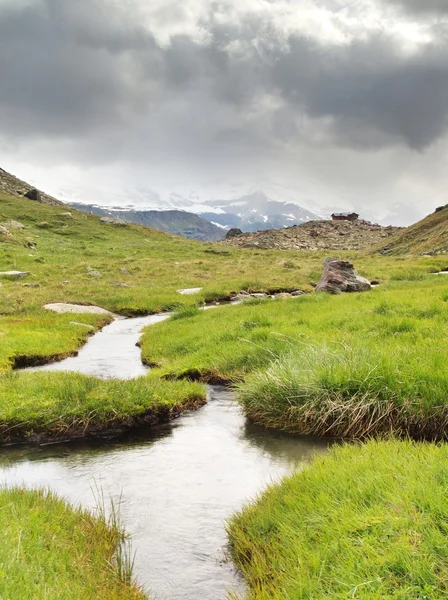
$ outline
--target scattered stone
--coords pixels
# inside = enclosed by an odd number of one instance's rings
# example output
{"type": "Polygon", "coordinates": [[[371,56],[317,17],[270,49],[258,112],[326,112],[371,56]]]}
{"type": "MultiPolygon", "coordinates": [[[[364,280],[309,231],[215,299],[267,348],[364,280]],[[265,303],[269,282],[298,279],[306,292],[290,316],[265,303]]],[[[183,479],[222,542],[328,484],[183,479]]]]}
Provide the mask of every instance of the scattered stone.
{"type": "Polygon", "coordinates": [[[251,292],[250,297],[260,299],[266,298],[269,296],[265,293],[252,293],[251,292]]]}
{"type": "Polygon", "coordinates": [[[132,274],[125,268],[120,268],[120,272],[124,275],[129,276],[132,274]]]}
{"type": "Polygon", "coordinates": [[[41,202],[42,202],[42,197],[40,191],[35,188],[33,188],[25,193],[24,192],[24,197],[34,201],[41,202]]]}
{"type": "Polygon", "coordinates": [[[22,279],[28,277],[30,274],[30,272],[24,272],[12,270],[13,271],[0,272],[0,277],[3,277],[13,279],[22,279]]]}
{"type": "Polygon", "coordinates": [[[97,270],[89,266],[88,268],[87,266],[88,275],[93,276],[91,277],[101,278],[102,276],[102,274],[97,270]]]}
{"type": "Polygon", "coordinates": [[[28,288],[40,288],[41,286],[41,284],[39,283],[27,283],[23,284],[23,287],[28,288]]]}
{"type": "Polygon", "coordinates": [[[374,287],[381,285],[381,282],[378,280],[373,280],[371,281],[371,285],[372,287],[376,286],[374,287]]]}
{"type": "Polygon", "coordinates": [[[63,280],[62,285],[69,285],[69,281],[64,281],[63,280]]]}
{"type": "Polygon", "coordinates": [[[1,226],[0,224],[0,236],[7,237],[5,238],[9,238],[13,237],[10,231],[4,226],[1,226]]]}
{"type": "Polygon", "coordinates": [[[7,222],[7,226],[18,229],[23,229],[26,227],[21,223],[17,221],[13,220],[8,223],[7,222]]]}
{"type": "Polygon", "coordinates": [[[73,304],[65,303],[52,303],[44,306],[44,309],[61,314],[65,313],[84,314],[107,314],[111,315],[112,313],[109,311],[100,307],[94,306],[89,306],[73,304]]]}
{"type": "Polygon", "coordinates": [[[298,297],[302,296],[306,294],[306,292],[302,290],[295,290],[297,291],[293,291],[291,294],[292,297],[298,297]]]}
{"type": "Polygon", "coordinates": [[[122,227],[127,225],[126,222],[120,219],[106,216],[107,217],[102,217],[100,218],[100,222],[111,225],[118,226],[122,227]]]}
{"type": "Polygon", "coordinates": [[[316,292],[327,292],[333,294],[340,294],[346,292],[361,292],[371,290],[371,283],[366,279],[358,274],[353,265],[347,261],[330,259],[324,262],[324,272],[322,277],[315,289],[316,292]]]}
{"type": "Polygon", "coordinates": [[[293,296],[289,293],[280,293],[273,295],[273,298],[278,299],[291,299],[292,297],[293,296]]]}
{"type": "Polygon", "coordinates": [[[60,214],[61,217],[72,218],[73,218],[73,216],[71,212],[67,211],[68,212],[64,212],[60,214]]]}
{"type": "Polygon", "coordinates": [[[232,228],[227,232],[226,237],[227,240],[244,235],[241,229],[237,228],[232,228]]]}
{"type": "Polygon", "coordinates": [[[131,288],[131,286],[127,284],[123,283],[118,283],[118,282],[114,284],[114,287],[119,288],[131,288]]]}
{"type": "Polygon", "coordinates": [[[92,331],[95,330],[95,327],[91,325],[78,322],[74,321],[69,322],[70,325],[81,326],[87,328],[92,331]]]}
{"type": "Polygon", "coordinates": [[[191,295],[196,294],[202,291],[204,289],[201,287],[199,288],[193,288],[177,290],[178,293],[182,295],[191,295]]]}

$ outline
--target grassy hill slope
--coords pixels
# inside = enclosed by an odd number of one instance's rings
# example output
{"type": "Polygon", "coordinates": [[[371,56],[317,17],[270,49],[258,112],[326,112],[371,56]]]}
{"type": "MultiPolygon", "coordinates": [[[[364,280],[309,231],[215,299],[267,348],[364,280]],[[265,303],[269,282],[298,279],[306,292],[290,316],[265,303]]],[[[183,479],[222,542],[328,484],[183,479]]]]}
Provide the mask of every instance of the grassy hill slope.
{"type": "Polygon", "coordinates": [[[413,254],[417,255],[428,254],[434,255],[448,253],[448,204],[446,206],[413,225],[400,232],[388,241],[387,246],[383,247],[381,251],[396,255],[405,254],[413,254]]]}

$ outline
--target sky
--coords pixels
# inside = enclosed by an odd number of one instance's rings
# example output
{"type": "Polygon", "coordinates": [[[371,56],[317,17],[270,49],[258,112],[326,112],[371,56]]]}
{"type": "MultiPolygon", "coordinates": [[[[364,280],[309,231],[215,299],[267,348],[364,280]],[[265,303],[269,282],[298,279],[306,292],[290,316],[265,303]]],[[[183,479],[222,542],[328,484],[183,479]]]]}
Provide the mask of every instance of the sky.
{"type": "Polygon", "coordinates": [[[235,194],[246,188],[287,189],[287,199],[317,207],[352,208],[380,217],[396,213],[404,225],[448,202],[447,152],[448,148],[448,1],[442,0],[165,0],[0,0],[0,166],[52,193],[103,204],[146,204],[151,190],[158,191],[162,199],[175,193],[203,199],[235,194]]]}

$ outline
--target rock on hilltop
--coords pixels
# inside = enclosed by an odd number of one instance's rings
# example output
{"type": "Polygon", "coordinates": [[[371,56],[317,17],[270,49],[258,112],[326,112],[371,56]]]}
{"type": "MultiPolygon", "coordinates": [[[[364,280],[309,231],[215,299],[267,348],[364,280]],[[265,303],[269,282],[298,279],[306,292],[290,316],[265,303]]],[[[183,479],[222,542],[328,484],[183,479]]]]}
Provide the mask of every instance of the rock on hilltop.
{"type": "Polygon", "coordinates": [[[283,229],[269,230],[264,230],[253,233],[248,233],[227,239],[223,243],[230,246],[237,246],[247,248],[298,250],[362,250],[380,244],[401,230],[401,228],[389,226],[385,227],[360,220],[352,222],[346,221],[312,221],[308,223],[283,229]]]}
{"type": "MultiPolygon", "coordinates": [[[[0,194],[2,193],[12,195],[18,197],[23,197],[33,191],[35,188],[31,185],[17,178],[4,170],[0,168],[0,194]]],[[[36,197],[38,197],[40,202],[47,204],[61,206],[59,205],[66,206],[62,202],[36,189],[37,194],[36,197]]]]}

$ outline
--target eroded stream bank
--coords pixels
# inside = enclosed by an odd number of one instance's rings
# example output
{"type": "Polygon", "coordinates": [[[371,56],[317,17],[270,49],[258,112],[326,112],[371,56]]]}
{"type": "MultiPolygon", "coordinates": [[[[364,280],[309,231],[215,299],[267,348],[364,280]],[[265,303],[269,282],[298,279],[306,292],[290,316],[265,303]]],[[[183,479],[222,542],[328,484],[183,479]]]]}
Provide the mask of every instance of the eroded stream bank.
{"type": "Polygon", "coordinates": [[[49,488],[74,503],[93,509],[96,504],[94,488],[100,487],[106,498],[111,498],[120,506],[125,528],[131,534],[136,555],[136,577],[151,593],[151,600],[225,600],[227,590],[243,590],[243,585],[231,564],[223,562],[227,540],[223,525],[227,518],[266,486],[294,468],[310,460],[315,452],[325,452],[328,442],[305,440],[276,432],[271,432],[247,423],[234,400],[232,392],[223,388],[210,387],[208,405],[194,412],[186,414],[174,423],[140,433],[120,442],[98,445],[55,446],[36,450],[22,449],[2,451],[0,477],[5,484],[49,488]]]}

